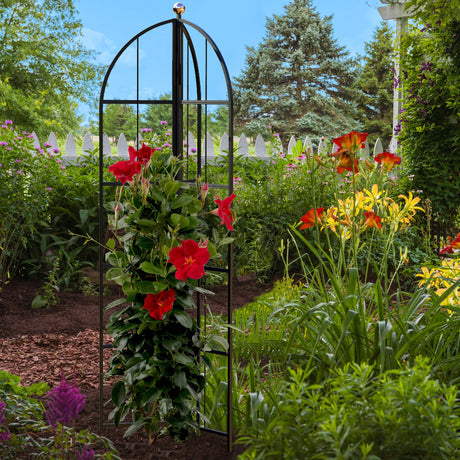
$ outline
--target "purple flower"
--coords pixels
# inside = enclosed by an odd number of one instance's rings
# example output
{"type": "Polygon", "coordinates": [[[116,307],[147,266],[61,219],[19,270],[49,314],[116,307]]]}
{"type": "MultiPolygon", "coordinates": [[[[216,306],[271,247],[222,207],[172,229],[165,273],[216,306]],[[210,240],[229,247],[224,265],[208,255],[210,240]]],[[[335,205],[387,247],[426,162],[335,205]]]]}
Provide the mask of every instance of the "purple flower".
{"type": "Polygon", "coordinates": [[[17,170],[17,174],[21,175],[24,173],[20,170],[17,170]]]}
{"type": "Polygon", "coordinates": [[[56,148],[58,149],[53,149],[54,154],[55,153],[59,153],[60,151],[60,149],[56,148]]]}
{"type": "Polygon", "coordinates": [[[141,128],[141,132],[150,132],[153,130],[150,128],[141,128]]]}
{"type": "Polygon", "coordinates": [[[197,149],[193,147],[192,146],[191,151],[192,153],[196,153],[197,151],[197,149]]]}
{"type": "Polygon", "coordinates": [[[10,431],[4,431],[0,433],[0,444],[4,444],[6,442],[11,440],[11,436],[9,432],[10,431]]]}
{"type": "Polygon", "coordinates": [[[430,72],[432,71],[433,63],[429,62],[422,62],[421,66],[420,67],[421,72],[424,72],[428,70],[430,72]]]}
{"type": "Polygon", "coordinates": [[[171,147],[171,144],[167,143],[166,143],[161,147],[168,148],[166,147],[171,147]]]}
{"type": "Polygon", "coordinates": [[[394,78],[394,88],[396,89],[399,85],[401,82],[400,78],[398,77],[399,78],[394,78]]]}
{"type": "Polygon", "coordinates": [[[160,121],[161,126],[162,125],[166,125],[167,123],[167,121],[160,121]]]}
{"type": "Polygon", "coordinates": [[[83,448],[83,450],[80,454],[77,450],[76,452],[75,450],[76,460],[93,460],[95,453],[93,449],[88,450],[88,447],[86,443],[83,448]]]}
{"type": "Polygon", "coordinates": [[[60,166],[60,168],[61,170],[65,170],[67,168],[64,166],[60,166]]]}
{"type": "Polygon", "coordinates": [[[6,408],[6,403],[0,399],[0,426],[4,424],[6,420],[5,416],[6,408]]]}
{"type": "Polygon", "coordinates": [[[52,187],[46,187],[47,192],[48,191],[52,191],[52,187]]]}
{"type": "Polygon", "coordinates": [[[425,110],[421,109],[420,108],[420,112],[424,115],[425,118],[427,116],[427,112],[425,110]]]}
{"type": "Polygon", "coordinates": [[[21,163],[21,160],[19,159],[14,160],[18,163],[21,163]]]}
{"type": "Polygon", "coordinates": [[[279,138],[279,133],[275,133],[274,136],[275,137],[279,138]]]}
{"type": "Polygon", "coordinates": [[[394,135],[397,136],[398,136],[402,128],[401,123],[399,123],[395,126],[394,131],[394,135]]]}
{"type": "Polygon", "coordinates": [[[62,372],[60,384],[48,393],[49,398],[48,409],[45,414],[48,422],[53,428],[56,428],[57,424],[67,425],[74,419],[76,419],[83,408],[85,404],[85,396],[81,394],[76,385],[74,375],[74,383],[72,388],[64,377],[64,373],[62,372]]]}
{"type": "Polygon", "coordinates": [[[11,124],[12,125],[13,124],[12,120],[6,120],[5,123],[6,125],[11,124]]]}
{"type": "Polygon", "coordinates": [[[0,146],[7,146],[8,144],[8,142],[2,141],[0,141],[0,146]]]}

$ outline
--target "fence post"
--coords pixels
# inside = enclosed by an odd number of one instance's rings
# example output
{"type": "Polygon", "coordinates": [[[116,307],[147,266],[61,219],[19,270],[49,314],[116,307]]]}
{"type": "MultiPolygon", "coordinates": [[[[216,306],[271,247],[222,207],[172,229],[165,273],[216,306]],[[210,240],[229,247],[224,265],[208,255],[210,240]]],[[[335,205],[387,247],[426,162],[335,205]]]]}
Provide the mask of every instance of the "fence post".
{"type": "Polygon", "coordinates": [[[265,157],[267,156],[265,142],[260,132],[257,136],[255,143],[255,156],[258,157],[265,157]]]}

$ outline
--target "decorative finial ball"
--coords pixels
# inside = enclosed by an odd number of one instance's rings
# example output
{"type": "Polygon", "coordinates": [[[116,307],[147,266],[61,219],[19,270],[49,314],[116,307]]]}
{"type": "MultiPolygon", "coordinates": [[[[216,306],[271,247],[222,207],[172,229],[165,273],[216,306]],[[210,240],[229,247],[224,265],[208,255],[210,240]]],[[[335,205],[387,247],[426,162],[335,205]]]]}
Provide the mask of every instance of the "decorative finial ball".
{"type": "Polygon", "coordinates": [[[181,15],[183,14],[185,10],[185,6],[183,3],[179,2],[178,2],[174,4],[173,9],[173,10],[176,14],[181,15]]]}

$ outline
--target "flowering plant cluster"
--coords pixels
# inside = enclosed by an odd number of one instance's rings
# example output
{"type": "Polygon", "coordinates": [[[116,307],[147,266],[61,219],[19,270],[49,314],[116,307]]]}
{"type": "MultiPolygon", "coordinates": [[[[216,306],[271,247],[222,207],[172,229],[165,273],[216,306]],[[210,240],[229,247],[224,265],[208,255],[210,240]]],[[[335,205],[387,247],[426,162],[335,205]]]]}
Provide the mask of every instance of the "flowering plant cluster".
{"type": "Polygon", "coordinates": [[[164,433],[181,440],[199,427],[197,420],[197,403],[204,388],[204,379],[200,365],[200,352],[204,345],[197,322],[188,310],[195,308],[195,292],[203,291],[202,282],[209,261],[220,256],[218,251],[233,240],[224,237],[224,232],[233,230],[234,213],[230,208],[234,195],[222,199],[218,196],[208,208],[206,201],[209,190],[208,185],[186,183],[179,180],[182,162],[172,154],[170,146],[163,137],[145,131],[144,144],[137,150],[133,147],[129,148],[130,160],[114,163],[109,169],[123,185],[118,190],[109,220],[114,236],[108,243],[110,249],[106,260],[113,266],[106,275],[121,286],[125,294],[123,301],[129,304],[112,315],[108,328],[115,340],[116,352],[111,360],[108,375],[120,376],[112,391],[112,400],[116,407],[110,416],[117,425],[132,411],[133,421],[127,435],[142,427],[148,432],[151,442],[164,433]],[[218,232],[218,223],[222,224],[223,231],[218,232]]]}
{"type": "Polygon", "coordinates": [[[45,144],[44,148],[34,148],[32,134],[27,132],[17,132],[11,120],[7,120],[0,125],[0,249],[0,288],[7,278],[14,275],[18,268],[18,262],[21,258],[21,254],[31,246],[31,235],[35,232],[46,214],[50,199],[54,192],[53,187],[54,182],[61,176],[65,168],[59,152],[52,149],[50,145],[45,144]]]}
{"type": "MultiPolygon", "coordinates": [[[[390,192],[386,187],[384,177],[397,165],[401,163],[400,157],[389,152],[382,152],[374,157],[374,164],[366,159],[359,158],[359,152],[363,147],[368,134],[353,131],[333,140],[336,150],[329,156],[335,159],[336,174],[351,174],[351,186],[352,192],[350,196],[341,198],[336,197],[336,203],[328,207],[314,207],[300,218],[300,231],[311,228],[326,232],[327,242],[331,232],[340,242],[339,272],[352,266],[358,268],[357,256],[367,244],[367,261],[372,257],[372,244],[374,239],[381,239],[383,243],[383,255],[380,273],[385,272],[387,267],[386,259],[397,232],[404,232],[412,222],[417,211],[424,211],[419,205],[420,199],[410,192],[406,195],[399,195],[397,200],[390,196],[390,192]],[[362,238],[369,230],[374,230],[371,237],[362,238]],[[367,183],[365,187],[359,186],[367,183]],[[370,184],[373,180],[377,183],[370,184]]],[[[400,252],[400,264],[406,262],[407,250],[400,252]]],[[[317,161],[323,163],[318,157],[317,161]]]]}

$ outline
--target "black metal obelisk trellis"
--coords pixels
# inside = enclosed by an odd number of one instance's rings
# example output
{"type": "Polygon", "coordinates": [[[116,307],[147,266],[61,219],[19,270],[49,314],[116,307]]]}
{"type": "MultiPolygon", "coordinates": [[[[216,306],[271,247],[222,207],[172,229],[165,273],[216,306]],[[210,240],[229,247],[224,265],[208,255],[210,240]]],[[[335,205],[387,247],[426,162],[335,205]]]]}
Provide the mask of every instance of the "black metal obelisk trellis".
{"type": "MultiPolygon", "coordinates": [[[[233,98],[230,77],[224,60],[217,46],[207,33],[196,25],[181,18],[186,7],[181,3],[176,3],[173,9],[176,14],[175,18],[156,23],[137,34],[123,46],[109,66],[102,84],[99,103],[99,229],[100,251],[99,255],[100,277],[100,287],[99,302],[100,306],[99,327],[99,386],[100,408],[100,428],[103,424],[103,350],[111,345],[105,345],[103,337],[105,324],[103,319],[104,303],[103,283],[104,277],[104,242],[107,223],[104,211],[104,191],[106,187],[120,186],[119,182],[108,182],[104,180],[104,156],[111,153],[103,151],[104,122],[104,109],[111,104],[125,104],[135,106],[137,119],[137,133],[140,133],[141,108],[151,105],[170,104],[172,115],[172,151],[177,157],[184,158],[184,151],[188,154],[189,145],[184,146],[184,132],[189,133],[190,116],[196,117],[197,153],[196,157],[197,165],[196,170],[202,183],[207,182],[208,168],[208,143],[202,139],[202,132],[207,133],[208,111],[211,106],[226,106],[228,110],[228,133],[229,137],[228,150],[228,184],[209,184],[210,188],[227,189],[229,196],[233,189],[233,98]],[[172,62],[171,85],[171,100],[154,100],[140,98],[140,78],[142,71],[140,64],[141,45],[139,41],[150,32],[166,27],[171,27],[171,54],[172,62]],[[135,87],[136,97],[126,99],[106,98],[105,95],[113,69],[120,64],[120,59],[131,45],[136,47],[136,76],[135,87]],[[225,80],[225,97],[221,99],[208,99],[208,54],[209,50],[214,52],[225,80]],[[191,38],[191,31],[203,39],[204,69],[200,68],[197,53],[197,49],[191,38]],[[196,98],[189,97],[193,89],[196,98]],[[196,107],[195,112],[189,109],[196,107]]],[[[231,450],[232,436],[232,330],[228,328],[227,335],[229,347],[227,352],[212,350],[207,352],[226,356],[228,369],[227,378],[227,431],[212,430],[204,425],[201,429],[228,436],[229,451],[231,450]]],[[[224,272],[228,279],[228,299],[227,306],[228,324],[232,323],[231,307],[232,301],[232,254],[230,245],[228,250],[227,267],[205,266],[207,272],[224,272]]],[[[198,292],[197,303],[197,316],[198,324],[206,324],[206,308],[198,292]]],[[[195,183],[198,177],[189,177],[189,168],[182,168],[179,180],[195,183]]],[[[158,43],[157,46],[164,47],[165,43],[158,43]]],[[[159,68],[166,64],[159,62],[159,68]]]]}

